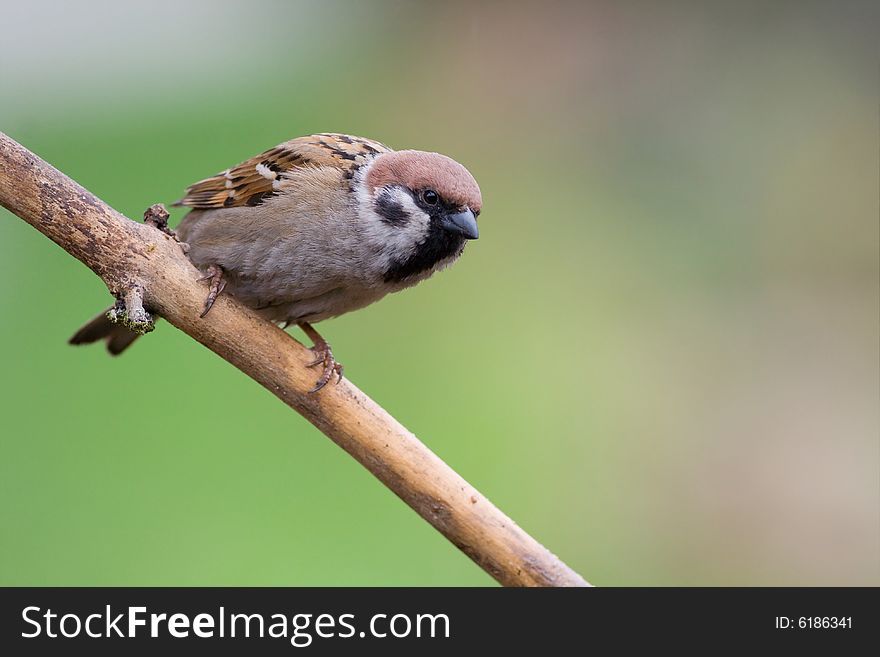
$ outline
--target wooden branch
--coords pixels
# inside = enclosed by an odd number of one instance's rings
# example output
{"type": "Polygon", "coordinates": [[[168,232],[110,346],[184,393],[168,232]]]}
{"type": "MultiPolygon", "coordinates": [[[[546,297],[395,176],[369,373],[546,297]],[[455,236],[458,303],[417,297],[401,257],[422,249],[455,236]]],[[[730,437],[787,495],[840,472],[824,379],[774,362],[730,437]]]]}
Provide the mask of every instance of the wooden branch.
{"type": "Polygon", "coordinates": [[[503,586],[589,586],[586,581],[520,528],[418,440],[412,433],[347,380],[311,395],[307,393],[314,383],[315,371],[306,367],[313,354],[274,324],[269,323],[228,296],[221,296],[208,317],[199,319],[206,291],[197,271],[174,240],[154,226],[132,222],[4,134],[0,132],[0,202],[93,270],[117,299],[128,299],[165,319],[225,359],[297,411],[352,456],[503,586]]]}

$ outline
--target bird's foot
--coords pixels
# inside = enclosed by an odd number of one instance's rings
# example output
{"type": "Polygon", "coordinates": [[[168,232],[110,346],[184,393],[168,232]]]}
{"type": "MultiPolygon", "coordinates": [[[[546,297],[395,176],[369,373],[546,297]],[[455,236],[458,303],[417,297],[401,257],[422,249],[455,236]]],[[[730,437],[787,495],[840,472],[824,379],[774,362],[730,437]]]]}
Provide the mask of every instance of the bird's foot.
{"type": "Polygon", "coordinates": [[[211,309],[218,296],[222,293],[226,285],[226,281],[223,275],[223,270],[219,265],[208,265],[204,276],[199,279],[201,281],[209,280],[209,292],[206,298],[203,311],[200,315],[201,319],[205,317],[211,309]]]}
{"type": "Polygon", "coordinates": [[[316,356],[315,360],[308,364],[308,367],[315,367],[319,365],[323,365],[323,371],[315,386],[309,392],[310,394],[315,393],[322,389],[331,379],[335,374],[337,378],[336,383],[340,382],[343,378],[344,366],[335,360],[329,344],[323,341],[323,344],[313,346],[312,349],[316,356]]]}
{"type": "Polygon", "coordinates": [[[315,359],[306,365],[309,367],[316,367],[320,365],[323,367],[322,373],[315,386],[308,392],[311,394],[315,393],[322,389],[335,375],[337,384],[343,379],[344,366],[335,360],[329,343],[321,337],[313,327],[306,323],[300,323],[300,326],[313,342],[313,346],[311,349],[315,355],[315,359]]]}

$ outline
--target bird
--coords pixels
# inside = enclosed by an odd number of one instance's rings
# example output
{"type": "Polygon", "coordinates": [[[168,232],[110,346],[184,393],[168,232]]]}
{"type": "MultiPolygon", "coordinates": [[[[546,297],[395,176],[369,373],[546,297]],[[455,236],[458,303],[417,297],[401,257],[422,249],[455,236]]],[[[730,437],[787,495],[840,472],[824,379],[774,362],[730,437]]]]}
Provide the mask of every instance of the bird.
{"type": "MultiPolygon", "coordinates": [[[[308,366],[323,369],[311,393],[319,391],[335,376],[339,383],[344,373],[330,346],[312,324],[366,307],[390,294],[413,286],[459,260],[467,242],[479,238],[478,219],[483,205],[480,186],[466,167],[446,155],[418,150],[394,150],[375,140],[338,133],[320,133],[292,139],[188,187],[183,197],[173,205],[190,209],[176,229],[176,238],[185,245],[189,259],[201,272],[209,287],[201,317],[206,318],[219,294],[229,294],[268,320],[283,326],[298,325],[313,343],[314,360],[308,366]]],[[[140,336],[100,313],[69,339],[70,344],[86,344],[105,339],[109,353],[119,355],[140,336]]]]}

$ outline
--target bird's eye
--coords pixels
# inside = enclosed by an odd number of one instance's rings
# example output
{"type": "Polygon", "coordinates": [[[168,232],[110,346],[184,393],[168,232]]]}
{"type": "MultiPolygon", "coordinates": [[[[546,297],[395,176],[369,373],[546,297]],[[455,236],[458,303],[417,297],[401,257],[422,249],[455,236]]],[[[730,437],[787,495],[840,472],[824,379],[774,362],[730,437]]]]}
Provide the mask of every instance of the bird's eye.
{"type": "Polygon", "coordinates": [[[439,201],[439,195],[434,190],[428,189],[422,192],[422,199],[424,203],[431,206],[436,205],[439,201]]]}

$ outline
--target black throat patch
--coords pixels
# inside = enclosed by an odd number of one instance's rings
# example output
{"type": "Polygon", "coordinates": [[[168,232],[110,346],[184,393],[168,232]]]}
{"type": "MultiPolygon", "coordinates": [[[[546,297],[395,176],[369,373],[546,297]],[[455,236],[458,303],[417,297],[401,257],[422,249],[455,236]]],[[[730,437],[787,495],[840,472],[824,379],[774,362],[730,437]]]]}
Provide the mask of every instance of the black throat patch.
{"type": "Polygon", "coordinates": [[[453,256],[459,256],[464,248],[466,240],[461,236],[441,228],[437,217],[431,217],[427,238],[418,245],[412,255],[405,259],[392,261],[384,276],[384,281],[396,283],[429,270],[441,261],[453,256]]]}

